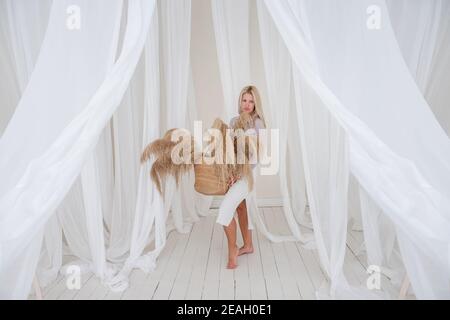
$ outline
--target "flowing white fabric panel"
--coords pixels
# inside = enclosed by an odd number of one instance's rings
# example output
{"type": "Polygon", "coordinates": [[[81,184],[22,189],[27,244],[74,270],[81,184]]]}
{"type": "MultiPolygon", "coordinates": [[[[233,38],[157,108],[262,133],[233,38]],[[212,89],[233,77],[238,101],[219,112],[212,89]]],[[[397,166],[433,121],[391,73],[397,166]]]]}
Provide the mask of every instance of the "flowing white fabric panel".
{"type": "Polygon", "coordinates": [[[329,293],[333,298],[358,298],[357,294],[349,291],[347,281],[343,273],[343,266],[346,248],[347,226],[348,197],[347,193],[349,176],[348,159],[348,143],[344,131],[321,103],[317,96],[309,90],[297,69],[294,69],[294,84],[298,108],[297,112],[305,175],[308,199],[314,233],[315,241],[322,267],[330,280],[330,287],[324,285],[318,292],[318,298],[327,297],[329,293]]]}
{"type": "Polygon", "coordinates": [[[450,114],[448,106],[449,97],[447,88],[450,80],[450,61],[449,57],[450,53],[450,2],[443,0],[414,0],[410,1],[402,0],[389,0],[387,3],[392,26],[404,58],[417,84],[436,116],[441,125],[450,137],[450,114]]]}
{"type": "Polygon", "coordinates": [[[62,257],[63,253],[62,248],[63,243],[62,240],[62,229],[57,216],[55,213],[49,220],[45,228],[44,235],[44,243],[36,273],[40,286],[44,287],[57,279],[56,278],[62,265],[62,257]]]}
{"type": "MultiPolygon", "coordinates": [[[[107,268],[105,251],[101,192],[98,157],[97,153],[92,153],[88,158],[83,167],[80,175],[56,210],[56,215],[53,215],[47,223],[44,238],[46,247],[43,251],[43,258],[47,255],[51,257],[59,257],[62,253],[62,231],[67,247],[64,253],[77,257],[77,261],[71,261],[68,265],[78,265],[84,274],[92,272],[103,280],[113,273],[107,268]]],[[[63,273],[66,267],[60,259],[50,259],[51,264],[46,266],[45,261],[40,261],[37,273],[41,286],[45,286],[55,280],[59,272],[63,273]]]]}
{"type": "Polygon", "coordinates": [[[12,58],[10,46],[8,42],[8,32],[5,25],[5,21],[7,21],[6,12],[4,8],[5,2],[0,2],[0,5],[3,6],[0,10],[0,71],[3,79],[0,83],[0,95],[2,98],[2,108],[0,108],[0,136],[2,135],[14,111],[20,96],[19,87],[16,78],[16,74],[12,58]]]}
{"type": "MultiPolygon", "coordinates": [[[[183,188],[184,196],[190,197],[184,200],[188,203],[193,201],[191,200],[194,199],[194,204],[190,211],[190,215],[195,222],[200,216],[204,217],[210,215],[210,208],[214,197],[205,195],[199,193],[192,187],[195,182],[195,174],[190,174],[187,178],[183,180],[183,183],[188,184],[189,188],[183,188]]],[[[188,99],[187,128],[190,132],[194,132],[194,121],[198,121],[198,115],[196,99],[195,94],[195,86],[193,78],[192,65],[191,63],[189,78],[188,99]]]]}
{"type": "MultiPolygon", "coordinates": [[[[166,237],[166,220],[162,198],[149,178],[149,174],[151,167],[151,163],[147,162],[142,164],[139,170],[138,190],[136,204],[134,211],[134,218],[132,232],[130,242],[130,251],[123,268],[113,280],[110,287],[114,290],[120,291],[126,289],[128,285],[128,278],[130,271],[134,268],[138,267],[146,272],[152,271],[155,266],[157,256],[165,245],[166,237]],[[149,252],[144,252],[144,249],[150,240],[154,240],[154,249],[149,252]]],[[[158,10],[155,8],[150,29],[147,37],[144,54],[144,66],[145,92],[143,126],[143,137],[141,147],[142,151],[149,142],[159,137],[160,133],[160,126],[159,122],[160,112],[160,71],[159,67],[160,63],[159,52],[159,27],[158,10]]]]}
{"type": "MultiPolygon", "coordinates": [[[[304,176],[304,166],[302,162],[300,141],[294,142],[292,140],[287,142],[287,153],[286,164],[288,173],[286,177],[288,185],[288,194],[296,220],[301,225],[310,229],[312,228],[311,220],[308,207],[308,200],[306,194],[306,184],[304,176]]],[[[290,112],[290,116],[288,119],[288,131],[287,133],[288,137],[300,137],[297,124],[297,113],[294,95],[294,90],[291,90],[290,112]]]]}
{"type": "Polygon", "coordinates": [[[108,173],[114,177],[113,190],[110,201],[112,201],[111,208],[111,224],[109,228],[109,234],[108,259],[112,261],[119,261],[123,262],[129,250],[135,212],[139,184],[138,186],[140,159],[139,155],[142,151],[142,135],[144,95],[144,63],[139,63],[123,101],[114,115],[112,121],[112,138],[114,166],[114,172],[108,173]]]}
{"type": "Polygon", "coordinates": [[[450,3],[445,0],[441,20],[442,23],[437,40],[437,50],[436,48],[428,89],[425,96],[438,120],[450,138],[450,109],[448,106],[448,101],[450,101],[450,92],[447,85],[450,81],[450,59],[447,58],[450,56],[450,3]]]}
{"type": "Polygon", "coordinates": [[[350,230],[355,231],[362,231],[362,223],[361,208],[359,190],[360,186],[356,179],[351,174],[349,180],[348,201],[348,205],[349,215],[348,222],[350,230]]]}
{"type": "MultiPolygon", "coordinates": [[[[449,3],[439,0],[421,0],[401,1],[386,1],[392,26],[398,43],[406,63],[420,90],[424,95],[433,111],[437,109],[431,104],[432,98],[428,95],[430,84],[436,77],[432,76],[433,66],[440,62],[437,58],[437,50],[441,47],[439,42],[443,40],[439,36],[448,23],[444,16],[444,6],[449,7],[449,3]]],[[[384,267],[392,268],[394,261],[392,256],[395,239],[395,229],[390,221],[381,214],[379,208],[365,191],[361,188],[361,206],[363,219],[365,246],[367,251],[369,264],[381,266],[384,273],[388,274],[393,282],[401,282],[399,275],[403,274],[403,270],[388,270],[384,267]]],[[[445,118],[438,118],[441,123],[445,123],[445,118]]],[[[440,90],[447,91],[444,84],[440,90]]],[[[435,112],[436,116],[440,114],[435,112]]]]}
{"type": "MultiPolygon", "coordinates": [[[[183,206],[183,212],[185,212],[185,220],[189,222],[195,222],[199,220],[198,207],[202,211],[207,210],[208,212],[212,201],[213,197],[204,195],[197,193],[194,188],[195,178],[194,170],[192,170],[182,177],[180,188],[180,195],[183,206]]],[[[191,64],[189,63],[188,85],[187,100],[187,106],[185,123],[184,127],[193,133],[194,131],[194,123],[197,119],[197,115],[194,84],[191,64]]]]}
{"type": "Polygon", "coordinates": [[[0,74],[2,74],[2,80],[0,84],[0,95],[2,98],[2,108],[0,108],[0,134],[2,133],[14,111],[21,95],[27,85],[30,74],[33,70],[46,29],[52,0],[5,0],[0,2],[0,74]]]}
{"type": "Polygon", "coordinates": [[[186,126],[189,72],[190,66],[191,9],[191,1],[173,0],[160,2],[162,16],[161,17],[162,39],[164,66],[164,72],[166,89],[165,100],[167,109],[166,118],[166,125],[167,129],[174,128],[182,128],[186,126]]]}
{"type": "MultiPolygon", "coordinates": [[[[22,0],[14,1],[6,0],[0,2],[0,74],[2,74],[2,80],[0,84],[0,95],[2,103],[0,110],[0,135],[2,134],[16,107],[21,95],[25,88],[32,72],[46,31],[51,4],[51,0],[37,1],[26,1],[22,0]]],[[[61,228],[55,215],[50,220],[45,230],[44,239],[44,248],[41,258],[41,267],[38,273],[40,285],[44,286],[54,280],[62,263],[62,245],[61,228]]]]}
{"type": "MultiPolygon", "coordinates": [[[[284,124],[288,122],[289,114],[286,109],[289,105],[290,70],[286,70],[290,64],[290,58],[288,52],[280,41],[279,34],[273,30],[269,29],[272,22],[267,20],[265,9],[260,5],[259,17],[265,63],[266,77],[269,81],[268,86],[269,99],[272,106],[277,105],[271,114],[273,120],[278,121],[278,126],[281,131],[279,141],[300,144],[300,137],[302,141],[302,151],[294,155],[296,167],[304,163],[309,203],[314,229],[316,244],[324,268],[331,279],[333,292],[336,286],[345,284],[342,272],[342,267],[345,254],[347,196],[348,170],[346,160],[346,150],[344,137],[342,132],[332,120],[325,109],[311,100],[306,100],[306,92],[299,92],[298,80],[295,76],[297,101],[303,107],[297,110],[299,135],[292,137],[287,137],[287,130],[284,124]],[[323,171],[324,167],[329,167],[329,171],[323,171]],[[333,209],[333,215],[328,214],[333,209]],[[302,153],[305,155],[302,161],[302,153]]],[[[286,159],[285,146],[281,145],[280,159],[286,159]]],[[[281,180],[283,194],[287,193],[287,187],[281,180]]],[[[303,196],[291,193],[291,197],[303,196]]],[[[281,174],[285,170],[281,164],[281,174]]]]}
{"type": "MultiPolygon", "coordinates": [[[[0,274],[2,285],[1,296],[9,298],[25,298],[28,292],[31,281],[17,288],[16,276],[26,278],[23,273],[10,274],[15,263],[25,255],[33,255],[27,249],[42,229],[43,225],[62,200],[79,173],[85,160],[94,147],[102,130],[123,96],[143,48],[155,1],[129,1],[127,27],[119,58],[114,63],[122,1],[95,2],[87,1],[57,1],[52,7],[48,30],[33,75],[16,111],[0,142],[1,153],[9,155],[1,160],[0,169],[3,179],[0,187],[1,241],[1,262],[0,274]],[[66,8],[76,5],[84,15],[79,29],[67,22],[66,8]],[[39,134],[33,134],[33,130],[39,130],[39,134]],[[36,104],[41,108],[33,108],[36,104]]],[[[27,273],[33,273],[37,261],[31,259],[27,265],[27,273]]]]}
{"type": "MultiPolygon", "coordinates": [[[[105,255],[104,248],[106,243],[108,250],[106,256],[107,260],[116,264],[120,264],[124,262],[130,249],[130,243],[136,203],[139,156],[142,149],[142,126],[144,97],[143,65],[141,61],[138,65],[123,100],[110,123],[105,129],[97,146],[95,154],[95,161],[88,162],[83,170],[91,163],[99,170],[98,178],[94,175],[84,175],[85,179],[81,181],[82,190],[89,188],[96,191],[83,194],[72,188],[73,195],[68,196],[69,203],[63,203],[64,211],[60,218],[71,253],[82,260],[74,262],[84,270],[94,272],[108,283],[114,270],[118,265],[105,264],[105,255]],[[100,210],[96,210],[88,214],[79,214],[90,207],[101,209],[107,228],[104,233],[102,222],[91,225],[85,223],[94,216],[98,218],[100,210]],[[89,248],[89,252],[83,249],[80,245],[89,248]],[[82,201],[84,206],[78,204],[82,201]]],[[[124,33],[126,25],[122,25],[121,33],[124,33]]]]}
{"type": "Polygon", "coordinates": [[[349,135],[350,167],[355,177],[381,209],[394,223],[397,230],[402,256],[415,293],[418,298],[450,298],[448,246],[450,242],[449,227],[450,195],[450,141],[437,122],[419,91],[404,62],[392,31],[384,1],[348,1],[344,8],[330,1],[265,1],[267,6],[286,44],[297,67],[306,81],[349,135]],[[382,27],[373,29],[373,17],[365,10],[374,5],[383,18],[382,27]]]}
{"type": "Polygon", "coordinates": [[[85,204],[83,200],[83,192],[81,182],[81,176],[74,183],[62,202],[58,207],[56,211],[59,222],[62,228],[68,249],[70,249],[70,254],[77,257],[86,263],[92,262],[91,252],[89,244],[87,226],[86,227],[85,208],[85,204]]]}
{"type": "MultiPolygon", "coordinates": [[[[160,32],[158,26],[158,17],[155,16],[146,44],[145,57],[145,88],[151,88],[145,91],[144,127],[141,150],[151,141],[159,137],[160,133],[170,128],[179,127],[187,127],[190,65],[189,66],[191,11],[191,1],[170,0],[158,2],[161,15],[159,20],[160,32]],[[162,46],[163,84],[160,86],[160,73],[159,42],[162,46]],[[158,119],[164,119],[165,125],[159,125],[158,119]],[[160,99],[160,87],[164,93],[160,99]],[[167,107],[161,108],[161,103],[167,107]],[[158,40],[161,33],[161,41],[158,40]]],[[[183,214],[188,214],[194,219],[196,218],[194,202],[187,196],[193,189],[192,177],[184,177],[180,184],[180,188],[176,188],[173,180],[169,178],[165,191],[164,202],[149,177],[151,163],[145,163],[140,167],[137,199],[131,241],[130,253],[122,269],[112,281],[110,286],[112,290],[121,291],[128,287],[128,278],[130,271],[134,268],[139,268],[145,272],[152,271],[155,267],[157,258],[165,245],[167,235],[174,227],[180,232],[189,232],[191,224],[185,225],[183,214]],[[143,250],[152,241],[152,248],[148,253],[143,250]]],[[[194,107],[191,96],[190,107],[194,107]]]]}
{"type": "MultiPolygon", "coordinates": [[[[106,22],[112,29],[106,34],[102,34],[103,41],[98,44],[103,48],[86,63],[84,68],[80,68],[80,78],[74,77],[67,79],[68,86],[61,88],[60,84],[66,80],[66,75],[70,70],[63,59],[69,51],[79,55],[81,60],[84,56],[79,52],[84,45],[91,45],[92,38],[87,37],[87,31],[71,31],[65,26],[69,15],[65,12],[70,4],[64,2],[52,7],[50,28],[56,28],[49,31],[42,46],[40,59],[36,64],[34,75],[30,82],[30,88],[25,92],[14,116],[0,141],[2,152],[12,157],[2,157],[1,170],[8,170],[8,175],[1,174],[7,185],[2,184],[1,196],[5,195],[6,190],[13,189],[13,184],[25,170],[28,162],[38,155],[42,154],[61,129],[70,119],[72,113],[81,107],[77,104],[87,98],[89,93],[96,89],[107,69],[112,64],[115,36],[113,32],[114,26],[118,24],[116,12],[120,12],[121,6],[118,2],[111,6],[111,16],[106,22]],[[67,96],[71,96],[71,86],[78,88],[82,94],[70,104],[66,104],[67,96]],[[73,47],[67,47],[56,39],[62,34],[66,34],[73,47]],[[97,73],[93,73],[88,64],[99,66],[97,73]],[[60,66],[53,58],[54,52],[60,56],[60,66]],[[62,90],[53,92],[57,87],[62,90]],[[85,37],[76,37],[82,33],[85,37]],[[56,84],[54,88],[50,85],[54,82],[56,84]],[[84,81],[87,77],[91,81],[84,81]],[[47,90],[42,88],[48,85],[47,90]],[[62,29],[57,25],[62,24],[62,29]],[[60,46],[54,46],[56,42],[60,46]],[[60,108],[62,104],[66,108],[60,108]],[[59,16],[56,11],[60,10],[59,16]],[[45,123],[49,121],[52,125],[45,123]],[[11,161],[10,165],[6,161],[11,161]],[[35,103],[39,108],[35,107],[35,103]]],[[[2,207],[2,220],[8,214],[17,219],[10,210],[2,207]]],[[[29,224],[39,231],[47,219],[42,219],[39,224],[29,224]]],[[[95,26],[96,22],[90,19],[85,26],[95,26]]],[[[17,14],[27,12],[27,7],[22,7],[17,14]]],[[[23,78],[24,71],[18,70],[18,74],[23,78]]],[[[21,286],[15,290],[25,290],[21,286]]],[[[33,203],[30,199],[22,201],[33,203]]],[[[28,235],[32,240],[33,232],[28,235]]],[[[98,4],[93,10],[99,10],[98,4]]],[[[81,8],[86,10],[86,3],[81,8]]],[[[33,268],[33,261],[28,268],[33,268]]],[[[15,263],[12,258],[10,264],[15,263]]],[[[22,214],[27,211],[23,210],[22,214]]]]}
{"type": "MultiPolygon", "coordinates": [[[[442,66],[442,62],[449,59],[438,58],[437,52],[440,48],[443,39],[441,35],[448,24],[448,19],[443,18],[448,11],[449,3],[438,0],[426,1],[422,0],[404,1],[387,1],[391,21],[396,38],[409,69],[421,91],[424,95],[441,124],[445,124],[446,117],[441,117],[436,106],[440,106],[435,99],[436,93],[429,95],[430,83],[435,82],[436,76],[434,70],[436,65],[442,66]]],[[[398,268],[391,270],[399,262],[394,259],[398,255],[392,256],[395,237],[395,229],[390,221],[380,214],[380,210],[367,193],[361,188],[361,206],[363,219],[365,246],[368,256],[369,264],[381,266],[384,273],[388,275],[393,282],[401,282],[399,276],[404,272],[398,268]]],[[[443,84],[440,91],[447,91],[443,84]]]]}
{"type": "MultiPolygon", "coordinates": [[[[113,144],[111,119],[105,128],[99,140],[96,152],[99,164],[100,164],[99,170],[101,187],[101,198],[103,213],[103,218],[107,234],[111,228],[112,222],[112,207],[113,203],[112,199],[114,187],[114,151],[112,145],[113,144]]],[[[109,246],[109,237],[106,237],[106,242],[109,246]]]]}
{"type": "Polygon", "coordinates": [[[235,116],[238,110],[238,100],[239,94],[242,88],[250,84],[250,65],[249,36],[249,0],[230,0],[226,1],[218,0],[212,0],[211,4],[217,51],[221,81],[222,85],[225,110],[223,115],[224,119],[228,120],[235,116]]]}
{"type": "Polygon", "coordinates": [[[432,61],[436,48],[436,44],[438,32],[437,31],[441,23],[441,10],[444,1],[438,0],[427,0],[429,1],[417,0],[408,1],[402,0],[395,1],[386,1],[388,8],[393,29],[407,64],[421,91],[425,94],[431,73],[432,61]]]}
{"type": "Polygon", "coordinates": [[[396,237],[396,232],[395,227],[391,221],[382,213],[380,209],[363,188],[359,188],[359,194],[361,209],[362,221],[364,233],[364,242],[367,253],[367,259],[368,265],[372,265],[379,266],[381,272],[387,275],[394,284],[400,285],[402,278],[404,275],[404,268],[395,264],[394,256],[393,256],[396,237]]]}
{"type": "MultiPolygon", "coordinates": [[[[299,143],[299,136],[288,136],[291,100],[291,62],[289,53],[280,37],[266,8],[262,2],[258,2],[258,17],[266,80],[268,101],[265,105],[270,114],[270,127],[279,130],[280,185],[283,198],[283,207],[286,220],[294,238],[306,242],[306,238],[303,236],[295,217],[289,197],[298,199],[306,204],[304,188],[300,188],[295,190],[289,195],[288,190],[287,171],[291,172],[293,166],[303,168],[301,160],[301,153],[291,155],[297,160],[288,167],[286,162],[287,156],[287,146],[288,142],[292,144],[299,143]]],[[[302,172],[301,175],[292,178],[304,184],[304,176],[302,172]]],[[[291,153],[297,149],[291,148],[291,153]]],[[[304,207],[299,209],[304,211],[304,207]]],[[[303,215],[303,212],[297,215],[303,215]]]]}
{"type": "Polygon", "coordinates": [[[20,0],[16,1],[10,0],[6,0],[1,3],[2,11],[5,10],[6,15],[5,19],[2,23],[6,24],[6,30],[8,30],[8,40],[10,47],[14,65],[16,73],[16,77],[20,92],[23,92],[28,82],[29,77],[34,67],[45,32],[47,25],[49,10],[51,1],[28,1],[20,0]]]}
{"type": "Polygon", "coordinates": [[[85,218],[89,247],[92,259],[93,270],[92,271],[101,278],[105,277],[106,265],[106,256],[104,238],[103,219],[102,206],[100,192],[100,187],[99,165],[94,151],[88,157],[81,172],[81,180],[85,212],[85,218]]]}
{"type": "MultiPolygon", "coordinates": [[[[162,43],[164,84],[163,89],[164,94],[165,116],[166,124],[162,129],[164,131],[173,128],[187,128],[188,96],[190,64],[191,13],[191,1],[177,0],[160,1],[161,13],[161,27],[162,43]]],[[[193,185],[187,185],[187,176],[181,178],[180,188],[176,188],[174,179],[168,179],[166,186],[164,203],[165,201],[166,212],[172,211],[168,221],[169,225],[173,224],[179,232],[188,233],[192,224],[184,224],[184,214],[188,214],[194,210],[194,201],[184,201],[182,188],[188,188],[193,189],[193,185]]]]}

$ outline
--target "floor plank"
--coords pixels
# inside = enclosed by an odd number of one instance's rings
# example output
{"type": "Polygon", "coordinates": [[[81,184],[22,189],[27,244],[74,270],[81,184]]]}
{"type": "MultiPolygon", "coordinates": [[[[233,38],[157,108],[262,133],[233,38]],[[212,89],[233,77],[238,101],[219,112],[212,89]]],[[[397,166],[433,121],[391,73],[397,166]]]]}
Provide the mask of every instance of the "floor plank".
{"type": "MultiPolygon", "coordinates": [[[[273,253],[275,258],[275,262],[277,266],[278,273],[283,292],[284,299],[293,299],[297,300],[302,298],[296,284],[292,279],[292,276],[295,271],[291,269],[291,266],[288,259],[285,248],[284,243],[271,243],[273,253]]],[[[284,217],[284,213],[280,210],[276,210],[273,208],[268,208],[265,211],[265,218],[269,225],[273,226],[273,230],[276,234],[283,235],[287,235],[286,229],[287,225],[286,221],[284,217]]]]}
{"type": "MultiPolygon", "coordinates": [[[[209,249],[209,253],[208,258],[202,294],[202,299],[209,300],[217,300],[219,296],[219,279],[220,271],[224,266],[221,261],[222,249],[222,245],[224,241],[224,234],[223,227],[216,223],[214,223],[211,244],[209,249]]],[[[215,220],[217,212],[216,210],[215,214],[207,218],[215,220]]]]}
{"type": "MultiPolygon", "coordinates": [[[[261,232],[257,231],[260,247],[260,251],[263,273],[266,284],[267,292],[269,300],[279,300],[284,298],[281,282],[272,248],[271,243],[267,238],[263,236],[261,232]]],[[[266,215],[267,208],[261,208],[260,210],[263,214],[263,219],[266,215]]],[[[274,231],[269,228],[270,233],[274,231]]],[[[266,225],[268,225],[267,222],[266,220],[266,225]]]]}
{"type": "Polygon", "coordinates": [[[164,249],[161,253],[156,262],[156,267],[154,271],[149,273],[146,278],[139,290],[137,295],[139,300],[150,300],[152,299],[157,288],[160,280],[164,274],[167,268],[169,262],[174,250],[178,243],[180,235],[175,231],[169,233],[166,241],[166,245],[164,249]]]}
{"type": "Polygon", "coordinates": [[[205,221],[204,226],[201,230],[202,234],[201,238],[201,242],[198,247],[197,253],[195,259],[196,262],[193,267],[186,294],[185,299],[193,300],[197,300],[201,299],[204,286],[209,254],[211,249],[211,245],[215,221],[216,220],[208,218],[208,219],[201,219],[205,221]]]}
{"type": "Polygon", "coordinates": [[[179,234],[178,237],[177,245],[169,259],[166,269],[160,280],[153,296],[153,299],[158,300],[167,300],[169,297],[176,277],[181,264],[182,259],[185,253],[185,249],[189,240],[193,233],[189,233],[187,234],[179,234]]]}
{"type": "MultiPolygon", "coordinates": [[[[229,300],[254,299],[262,300],[269,299],[316,299],[316,292],[328,283],[325,273],[321,268],[317,249],[307,249],[299,242],[271,243],[257,228],[252,232],[254,252],[238,257],[238,268],[234,270],[227,270],[228,246],[223,227],[216,223],[218,209],[211,209],[210,214],[194,224],[190,233],[183,234],[173,231],[168,234],[166,245],[158,259],[155,270],[147,274],[140,270],[133,270],[130,275],[129,288],[123,292],[112,292],[93,274],[82,275],[82,285],[80,290],[69,290],[66,285],[66,277],[60,274],[55,281],[43,289],[44,300],[64,299],[84,300],[115,299],[133,300],[142,299],[203,299],[210,300],[225,299],[229,300]]],[[[358,253],[363,240],[362,232],[353,231],[348,234],[344,265],[344,272],[349,282],[356,287],[364,287],[368,277],[367,271],[367,260],[365,252],[358,253]]],[[[260,209],[261,216],[271,233],[278,235],[289,235],[290,231],[281,207],[266,207],[260,209]]],[[[398,294],[398,288],[394,288],[387,278],[382,275],[382,286],[393,298],[398,294]]],[[[244,243],[238,226],[238,247],[244,243]]],[[[300,228],[307,233],[312,231],[304,228],[300,228]]],[[[34,299],[34,295],[30,295],[30,299],[34,299]]]]}
{"type": "Polygon", "coordinates": [[[187,245],[182,260],[181,258],[180,267],[175,278],[173,286],[168,299],[175,300],[181,300],[185,298],[194,266],[196,262],[195,258],[199,249],[199,244],[201,244],[203,240],[202,238],[203,234],[202,231],[205,227],[205,221],[206,220],[202,219],[194,225],[187,245]]]}
{"type": "MultiPolygon", "coordinates": [[[[292,275],[295,279],[295,281],[302,299],[312,300],[316,298],[314,285],[308,273],[307,269],[299,252],[293,242],[284,242],[283,245],[292,271],[292,275]]],[[[288,234],[289,229],[286,223],[280,225],[280,233],[288,234]]],[[[277,214],[283,214],[282,208],[276,207],[271,209],[277,214]]]]}

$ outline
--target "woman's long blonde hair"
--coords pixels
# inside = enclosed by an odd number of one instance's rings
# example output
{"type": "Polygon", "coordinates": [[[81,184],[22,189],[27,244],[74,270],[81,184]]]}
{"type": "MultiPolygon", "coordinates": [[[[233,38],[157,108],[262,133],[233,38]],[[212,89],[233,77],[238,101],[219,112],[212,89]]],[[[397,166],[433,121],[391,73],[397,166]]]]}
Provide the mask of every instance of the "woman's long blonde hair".
{"type": "Polygon", "coordinates": [[[266,126],[260,96],[258,89],[255,86],[251,85],[243,88],[239,96],[238,105],[238,111],[239,115],[242,112],[241,107],[241,102],[244,94],[251,94],[253,97],[255,106],[254,110],[252,113],[253,120],[257,117],[259,117],[262,121],[264,125],[265,128],[266,126]]]}

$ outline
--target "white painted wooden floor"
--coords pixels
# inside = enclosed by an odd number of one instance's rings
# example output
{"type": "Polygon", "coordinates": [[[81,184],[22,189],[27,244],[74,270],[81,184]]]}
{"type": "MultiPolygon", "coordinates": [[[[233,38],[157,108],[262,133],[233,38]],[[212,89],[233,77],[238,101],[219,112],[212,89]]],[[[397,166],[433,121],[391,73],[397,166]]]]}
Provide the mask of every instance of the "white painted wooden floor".
{"type": "MultiPolygon", "coordinates": [[[[217,210],[212,209],[212,215],[197,222],[189,234],[180,234],[174,231],[169,234],[167,244],[158,261],[156,270],[146,275],[141,270],[134,270],[131,275],[129,288],[125,292],[117,293],[109,291],[95,276],[89,275],[82,276],[82,286],[80,290],[69,290],[66,286],[66,279],[62,276],[42,291],[45,299],[53,300],[78,299],[238,299],[315,299],[315,292],[326,280],[319,264],[319,259],[316,250],[307,250],[298,243],[272,243],[258,232],[253,232],[254,254],[239,256],[238,261],[238,268],[230,271],[225,268],[227,261],[227,244],[222,227],[214,222],[217,210]]],[[[355,255],[362,242],[362,233],[353,231],[348,236],[347,250],[344,271],[351,284],[365,285],[367,279],[365,255],[355,255]]],[[[281,207],[261,208],[270,231],[279,234],[289,234],[281,207]]],[[[382,286],[396,297],[399,293],[382,277],[382,286]]],[[[33,294],[29,299],[34,299],[33,294]]]]}

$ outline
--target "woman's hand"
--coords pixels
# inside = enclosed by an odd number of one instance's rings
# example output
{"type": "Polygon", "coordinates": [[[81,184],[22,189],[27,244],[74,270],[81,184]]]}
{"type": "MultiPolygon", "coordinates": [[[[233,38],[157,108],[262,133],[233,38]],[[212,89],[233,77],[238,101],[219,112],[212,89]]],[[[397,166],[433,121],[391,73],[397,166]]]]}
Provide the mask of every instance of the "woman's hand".
{"type": "Polygon", "coordinates": [[[230,187],[240,179],[240,176],[238,175],[236,176],[232,175],[229,180],[227,184],[228,186],[229,187],[230,187]]]}

